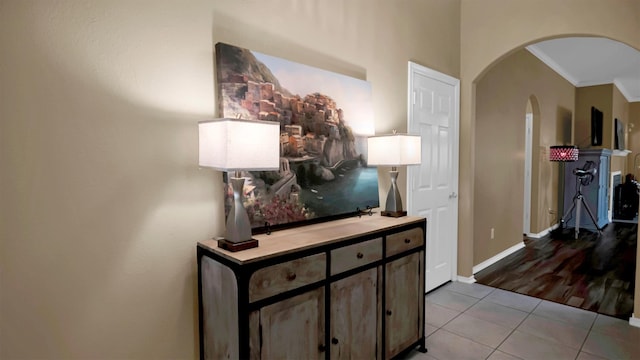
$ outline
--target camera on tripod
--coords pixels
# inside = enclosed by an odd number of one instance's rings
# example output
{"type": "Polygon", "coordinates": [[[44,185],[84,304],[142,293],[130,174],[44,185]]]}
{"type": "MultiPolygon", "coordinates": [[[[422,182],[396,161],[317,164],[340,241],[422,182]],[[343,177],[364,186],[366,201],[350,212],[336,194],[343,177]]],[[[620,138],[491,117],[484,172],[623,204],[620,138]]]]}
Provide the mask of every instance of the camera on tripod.
{"type": "Polygon", "coordinates": [[[584,198],[582,191],[582,187],[590,184],[594,179],[597,172],[597,168],[595,162],[591,161],[586,161],[583,167],[574,169],[572,174],[576,175],[576,193],[573,198],[573,202],[571,207],[567,211],[561,219],[561,223],[563,228],[568,217],[574,209],[576,211],[575,222],[574,238],[578,240],[581,216],[581,212],[584,208],[588,214],[599,234],[601,234],[602,229],[598,226],[594,216],[584,198]]]}
{"type": "Polygon", "coordinates": [[[592,168],[586,169],[582,168],[577,168],[573,170],[574,175],[578,176],[579,177],[589,177],[593,178],[597,172],[597,168],[592,168]]]}

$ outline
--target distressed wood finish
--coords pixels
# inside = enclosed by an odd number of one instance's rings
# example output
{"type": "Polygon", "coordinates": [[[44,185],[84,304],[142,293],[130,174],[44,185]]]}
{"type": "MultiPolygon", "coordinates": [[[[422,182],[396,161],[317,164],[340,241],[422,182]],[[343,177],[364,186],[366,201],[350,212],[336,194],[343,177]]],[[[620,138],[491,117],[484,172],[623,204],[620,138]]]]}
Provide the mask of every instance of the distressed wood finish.
{"type": "Polygon", "coordinates": [[[331,306],[331,329],[330,333],[331,359],[373,359],[378,358],[376,351],[378,347],[378,329],[375,325],[379,324],[378,297],[378,284],[382,280],[378,275],[378,268],[372,268],[335,282],[331,284],[330,302],[331,306]]]}
{"type": "Polygon", "coordinates": [[[274,265],[257,270],[251,277],[249,285],[249,300],[252,302],[264,299],[274,295],[325,279],[326,259],[326,255],[322,253],[274,265]]]}
{"type": "MultiPolygon", "coordinates": [[[[259,336],[262,341],[260,351],[260,358],[265,359],[317,359],[324,358],[324,337],[325,333],[324,324],[324,288],[321,288],[266,306],[259,310],[260,325],[261,329],[259,336]]],[[[252,358],[258,358],[257,354],[252,354],[252,358]]],[[[253,343],[259,339],[253,339],[253,343]]]]}
{"type": "Polygon", "coordinates": [[[382,238],[378,238],[371,240],[339,248],[331,251],[331,275],[335,275],[345,271],[353,269],[382,259],[382,238]]]}
{"type": "Polygon", "coordinates": [[[386,249],[387,256],[391,256],[423,245],[425,240],[424,236],[424,232],[419,228],[416,228],[404,231],[389,235],[387,238],[386,244],[387,250],[386,249]]]}
{"type": "Polygon", "coordinates": [[[351,239],[366,237],[384,231],[390,231],[414,222],[424,221],[425,218],[409,216],[396,218],[374,215],[372,216],[355,217],[273,232],[271,235],[262,234],[252,235],[255,239],[259,240],[259,247],[237,252],[232,252],[219,248],[215,239],[200,241],[197,245],[238,264],[246,264],[275,258],[281,256],[294,253],[324,245],[329,245],[351,239]]]}
{"type": "Polygon", "coordinates": [[[260,311],[254,311],[249,314],[249,325],[248,323],[249,331],[249,351],[251,360],[261,360],[261,344],[260,337],[261,333],[260,322],[260,311]]]}
{"type": "Polygon", "coordinates": [[[261,247],[233,253],[217,247],[213,240],[198,243],[199,314],[201,358],[294,359],[381,359],[401,356],[416,347],[425,352],[424,319],[424,267],[426,219],[417,217],[392,218],[374,216],[341,220],[281,231],[259,239],[261,247]]]}
{"type": "Polygon", "coordinates": [[[420,290],[421,285],[416,274],[420,273],[422,258],[418,252],[414,254],[398,259],[387,264],[386,274],[387,278],[385,291],[387,300],[385,313],[386,319],[386,358],[391,358],[419,339],[421,333],[420,329],[424,326],[421,322],[421,310],[415,305],[423,295],[420,290]]]}
{"type": "Polygon", "coordinates": [[[207,322],[203,330],[205,357],[210,359],[239,358],[238,339],[238,312],[236,308],[228,306],[237,302],[237,287],[234,274],[229,268],[208,258],[202,258],[202,298],[203,316],[211,320],[207,322]]]}

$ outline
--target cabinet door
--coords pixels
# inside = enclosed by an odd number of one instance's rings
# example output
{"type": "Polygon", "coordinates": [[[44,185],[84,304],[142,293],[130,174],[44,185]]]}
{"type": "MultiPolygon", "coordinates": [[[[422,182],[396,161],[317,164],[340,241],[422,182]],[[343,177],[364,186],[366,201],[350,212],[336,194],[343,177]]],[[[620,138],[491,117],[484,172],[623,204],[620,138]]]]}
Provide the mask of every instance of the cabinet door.
{"type": "Polygon", "coordinates": [[[330,317],[331,321],[330,354],[332,359],[374,359],[379,358],[377,352],[380,329],[379,324],[380,305],[378,287],[379,272],[378,268],[373,268],[335,282],[331,284],[330,297],[331,310],[330,317]]]}
{"type": "Polygon", "coordinates": [[[258,329],[252,328],[250,344],[257,344],[251,350],[251,358],[266,359],[317,359],[325,357],[324,336],[325,332],[324,321],[324,288],[320,288],[264,307],[249,316],[253,318],[259,317],[258,329]]]}
{"type": "Polygon", "coordinates": [[[238,313],[237,309],[238,295],[236,279],[232,270],[208,257],[203,256],[200,261],[201,280],[202,330],[201,339],[204,359],[219,359],[223,358],[230,359],[239,357],[239,342],[238,313]]]}
{"type": "Polygon", "coordinates": [[[385,347],[386,351],[385,358],[391,358],[418,340],[421,336],[421,306],[424,296],[421,292],[421,270],[422,252],[418,252],[386,264],[386,282],[385,287],[386,307],[384,316],[386,320],[385,329],[385,347]]]}

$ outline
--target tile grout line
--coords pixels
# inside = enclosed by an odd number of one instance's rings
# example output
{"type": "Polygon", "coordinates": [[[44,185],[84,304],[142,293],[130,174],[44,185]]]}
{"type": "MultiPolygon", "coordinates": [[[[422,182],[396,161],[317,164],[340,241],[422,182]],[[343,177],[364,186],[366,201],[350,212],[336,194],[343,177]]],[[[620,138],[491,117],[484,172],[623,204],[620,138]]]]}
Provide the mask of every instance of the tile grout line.
{"type": "MultiPolygon", "coordinates": [[[[440,330],[444,331],[451,334],[464,338],[474,343],[491,348],[493,349],[489,354],[490,356],[495,352],[497,348],[492,348],[493,347],[478,342],[465,336],[452,332],[444,328],[448,324],[455,320],[461,315],[478,303],[487,296],[495,291],[495,288],[486,295],[480,298],[451,290],[446,289],[442,288],[445,291],[454,292],[457,294],[465,295],[470,297],[476,299],[475,303],[464,310],[460,311],[453,309],[448,308],[444,306],[443,307],[454,311],[458,311],[458,314],[445,323],[441,326],[437,328],[437,330],[430,334],[427,338],[433,335],[440,330]]],[[[427,301],[426,297],[429,294],[425,294],[425,302],[427,301]]],[[[432,303],[433,304],[441,306],[440,304],[432,303]]],[[[436,359],[439,359],[434,356],[430,356],[436,359]]]]}
{"type": "MultiPolygon", "coordinates": [[[[443,328],[442,330],[464,338],[475,343],[486,346],[493,349],[492,350],[485,359],[489,358],[497,351],[503,352],[504,351],[498,349],[516,330],[522,323],[531,313],[530,313],[514,328],[512,328],[508,335],[495,347],[480,343],[474,340],[462,335],[448,331],[448,330],[443,328]]],[[[461,315],[466,313],[470,309],[481,301],[486,299],[490,295],[497,291],[499,289],[495,288],[494,289],[481,298],[475,298],[479,299],[471,306],[453,318],[450,322],[461,315]]],[[[485,321],[493,324],[510,328],[510,327],[499,324],[467,314],[468,316],[485,321]]],[[[493,302],[487,299],[487,301],[497,305],[516,310],[520,310],[514,308],[493,302]]],[[[505,352],[504,353],[519,359],[523,359],[518,356],[505,352]]]]}
{"type": "MultiPolygon", "coordinates": [[[[440,325],[436,327],[431,324],[435,329],[429,336],[441,331],[449,334],[454,335],[476,344],[482,346],[489,351],[486,358],[490,358],[497,353],[504,353],[519,359],[520,357],[500,349],[500,348],[517,331],[523,331],[519,328],[529,319],[537,316],[550,321],[556,321],[562,324],[586,330],[584,338],[573,347],[574,351],[578,351],[573,359],[579,359],[582,352],[586,356],[590,355],[597,356],[602,356],[585,350],[584,348],[590,336],[594,336],[597,332],[595,326],[599,318],[604,318],[609,316],[607,315],[596,313],[589,323],[587,327],[580,326],[576,323],[563,321],[554,317],[546,316],[544,311],[539,314],[535,313],[547,303],[557,304],[563,307],[569,307],[593,313],[594,312],[534,297],[524,294],[514,293],[529,298],[539,300],[535,305],[529,309],[518,308],[492,301],[489,297],[501,289],[494,288],[487,292],[470,290],[465,292],[464,289],[459,289],[443,288],[442,290],[450,294],[464,296],[472,300],[472,303],[463,310],[455,309],[433,302],[431,304],[441,306],[446,309],[455,312],[453,317],[440,325]],[[467,336],[445,328],[462,315],[476,317],[469,314],[470,309],[482,302],[489,303],[509,309],[520,311],[527,315],[511,327],[506,325],[490,321],[489,322],[505,327],[509,329],[508,334],[495,346],[486,344],[473,339],[467,336]]],[[[523,333],[538,337],[542,340],[549,340],[547,339],[524,331],[523,333]]],[[[573,348],[563,343],[557,344],[564,347],[573,348]]],[[[466,300],[459,303],[466,305],[466,300]]],[[[477,319],[488,321],[482,318],[477,319]]],[[[602,359],[609,359],[606,356],[602,359]]]]}
{"type": "MultiPolygon", "coordinates": [[[[529,312],[528,312],[527,316],[522,319],[518,325],[514,328],[512,330],[498,345],[493,351],[498,350],[501,345],[512,335],[517,329],[518,331],[518,327],[522,325],[527,318],[532,315],[534,310],[538,307],[541,302],[540,302],[529,312]]],[[[501,350],[500,351],[515,357],[521,359],[520,357],[514,354],[501,350]]]]}
{"type": "MultiPolygon", "coordinates": [[[[583,348],[592,332],[595,324],[600,314],[597,314],[594,318],[584,339],[579,349],[578,356],[579,356],[581,352],[583,352],[590,354],[592,353],[584,351],[583,350],[583,348]]],[[[602,356],[594,354],[591,354],[596,356],[602,357],[602,356]]]]}

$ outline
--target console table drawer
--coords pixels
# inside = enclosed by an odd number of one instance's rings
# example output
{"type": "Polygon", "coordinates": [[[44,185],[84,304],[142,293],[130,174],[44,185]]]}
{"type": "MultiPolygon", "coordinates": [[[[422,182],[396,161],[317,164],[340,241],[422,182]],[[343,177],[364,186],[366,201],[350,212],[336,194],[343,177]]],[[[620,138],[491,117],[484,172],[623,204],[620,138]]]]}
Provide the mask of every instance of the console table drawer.
{"type": "Polygon", "coordinates": [[[249,301],[252,302],[267,298],[274,295],[325,279],[326,263],[326,255],[321,253],[266,267],[255,271],[251,277],[249,283],[249,301]]]}
{"type": "Polygon", "coordinates": [[[418,228],[415,228],[408,230],[389,235],[387,236],[386,241],[386,255],[391,256],[423,245],[424,241],[424,235],[422,229],[418,228]]]}
{"type": "Polygon", "coordinates": [[[382,237],[339,248],[331,251],[331,276],[360,266],[362,266],[373,262],[382,259],[382,237]]]}

